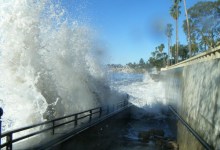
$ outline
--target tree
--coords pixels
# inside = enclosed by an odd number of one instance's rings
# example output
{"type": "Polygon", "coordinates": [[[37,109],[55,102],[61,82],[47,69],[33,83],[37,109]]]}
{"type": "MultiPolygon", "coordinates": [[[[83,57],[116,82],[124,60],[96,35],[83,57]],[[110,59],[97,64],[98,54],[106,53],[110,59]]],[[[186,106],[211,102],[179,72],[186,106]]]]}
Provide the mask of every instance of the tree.
{"type": "Polygon", "coordinates": [[[167,65],[169,66],[171,64],[170,59],[170,53],[171,49],[170,51],[171,41],[172,33],[173,31],[172,24],[167,24],[165,33],[168,38],[168,54],[167,65]]]}
{"type": "Polygon", "coordinates": [[[180,44],[179,47],[179,57],[180,57],[182,61],[188,59],[190,57],[190,53],[187,45],[184,45],[180,44]]]}
{"type": "Polygon", "coordinates": [[[136,72],[143,73],[145,69],[146,70],[147,70],[151,68],[153,66],[147,62],[145,63],[144,59],[142,57],[139,61],[139,63],[134,63],[136,62],[132,63],[131,62],[126,64],[126,66],[130,67],[131,68],[136,72]]]}
{"type": "Polygon", "coordinates": [[[168,56],[167,54],[163,52],[164,46],[165,48],[164,44],[162,44],[158,46],[154,49],[156,50],[151,53],[152,54],[152,58],[151,56],[148,61],[149,63],[149,65],[153,66],[159,69],[165,66],[166,62],[165,64],[165,60],[166,60],[168,56]]]}
{"type": "MultiPolygon", "coordinates": [[[[213,48],[217,46],[220,40],[220,0],[216,1],[211,1],[199,2],[189,9],[188,10],[189,22],[191,31],[190,34],[192,43],[192,52],[193,50],[193,45],[194,43],[194,47],[199,48],[200,51],[204,51],[210,48],[213,48]]],[[[184,25],[184,31],[187,35],[187,24],[185,20],[183,27],[184,25]]]]}
{"type": "Polygon", "coordinates": [[[186,6],[186,0],[183,0],[184,4],[184,7],[186,19],[187,31],[187,38],[189,51],[189,55],[191,58],[192,54],[191,45],[190,30],[189,21],[188,16],[188,12],[186,6]]]}
{"type": "MultiPolygon", "coordinates": [[[[189,58],[189,54],[188,45],[184,45],[180,44],[179,47],[179,56],[182,61],[188,59],[189,58]]],[[[175,50],[175,45],[171,46],[171,52],[174,56],[175,50]]]]}
{"type": "Polygon", "coordinates": [[[174,3],[170,10],[170,14],[174,19],[176,22],[176,49],[175,60],[177,64],[178,62],[178,19],[181,12],[180,13],[180,8],[179,3],[182,1],[180,0],[173,0],[174,3]]]}
{"type": "Polygon", "coordinates": [[[165,48],[164,44],[160,44],[162,45],[158,46],[158,49],[160,53],[161,57],[163,57],[163,66],[167,65],[166,64],[166,61],[164,55],[165,54],[167,53],[163,53],[164,48],[165,48]]]}
{"type": "Polygon", "coordinates": [[[139,62],[139,66],[142,68],[144,68],[145,64],[144,60],[143,59],[142,57],[139,62]]]}
{"type": "Polygon", "coordinates": [[[162,53],[164,48],[165,48],[164,44],[160,44],[162,45],[158,46],[158,51],[159,49],[160,53],[162,53]]]}

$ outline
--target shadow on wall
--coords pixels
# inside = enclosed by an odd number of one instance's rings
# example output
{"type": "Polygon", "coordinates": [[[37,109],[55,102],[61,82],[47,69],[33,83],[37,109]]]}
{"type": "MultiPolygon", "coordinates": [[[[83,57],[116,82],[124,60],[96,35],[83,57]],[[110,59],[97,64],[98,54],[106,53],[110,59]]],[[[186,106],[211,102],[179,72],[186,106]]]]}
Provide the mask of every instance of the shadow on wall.
{"type": "MultiPolygon", "coordinates": [[[[216,149],[220,149],[220,135],[219,137],[220,129],[220,95],[220,63],[220,59],[215,59],[179,68],[169,70],[162,72],[168,77],[165,81],[167,86],[166,91],[166,95],[171,104],[175,105],[178,112],[189,125],[209,144],[213,146],[216,149]]],[[[185,147],[185,149],[191,149],[188,143],[194,143],[193,138],[189,138],[185,133],[185,131],[179,124],[178,129],[178,135],[181,144],[180,147],[185,147]]]]}

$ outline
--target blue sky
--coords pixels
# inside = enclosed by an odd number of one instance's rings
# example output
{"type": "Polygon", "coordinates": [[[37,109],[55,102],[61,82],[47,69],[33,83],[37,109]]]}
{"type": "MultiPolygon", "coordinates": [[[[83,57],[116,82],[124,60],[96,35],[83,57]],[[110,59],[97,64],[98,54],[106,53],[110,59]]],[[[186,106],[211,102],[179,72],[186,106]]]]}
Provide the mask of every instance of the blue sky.
{"type": "MultiPolygon", "coordinates": [[[[146,61],[150,56],[152,51],[154,51],[155,47],[163,43],[165,44],[165,51],[167,51],[167,39],[163,32],[157,30],[169,23],[173,24],[173,28],[175,29],[175,22],[169,14],[169,10],[172,4],[172,0],[63,0],[64,6],[68,11],[72,17],[83,22],[85,22],[97,31],[99,37],[105,44],[108,50],[108,54],[110,55],[110,63],[119,64],[125,64],[129,62],[139,62],[140,58],[142,58],[146,61]]],[[[179,20],[179,35],[180,43],[186,44],[186,37],[183,31],[182,26],[183,20],[185,19],[185,15],[183,7],[183,3],[181,3],[181,16],[179,20]]],[[[188,8],[192,6],[200,0],[187,0],[187,6],[188,8]]],[[[172,42],[175,43],[175,31],[174,29],[172,42]]]]}

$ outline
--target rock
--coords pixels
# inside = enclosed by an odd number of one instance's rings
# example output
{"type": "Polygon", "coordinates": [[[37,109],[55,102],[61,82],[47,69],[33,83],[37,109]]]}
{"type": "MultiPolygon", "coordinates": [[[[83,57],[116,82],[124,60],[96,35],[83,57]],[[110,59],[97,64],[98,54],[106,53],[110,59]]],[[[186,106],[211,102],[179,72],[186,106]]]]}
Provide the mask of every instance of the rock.
{"type": "Polygon", "coordinates": [[[139,132],[138,136],[141,140],[142,139],[150,138],[150,134],[149,131],[142,131],[140,132],[139,132]]]}
{"type": "Polygon", "coordinates": [[[162,136],[163,138],[164,134],[164,131],[160,129],[154,129],[150,130],[150,131],[152,135],[153,137],[153,135],[162,136]]]}
{"type": "Polygon", "coordinates": [[[153,138],[153,136],[159,136],[163,137],[164,135],[164,131],[159,129],[152,129],[148,131],[143,131],[139,132],[138,136],[140,140],[144,142],[148,142],[149,140],[153,138]]]}
{"type": "Polygon", "coordinates": [[[172,150],[178,150],[178,144],[174,141],[168,141],[165,146],[167,148],[165,149],[172,150]]]}

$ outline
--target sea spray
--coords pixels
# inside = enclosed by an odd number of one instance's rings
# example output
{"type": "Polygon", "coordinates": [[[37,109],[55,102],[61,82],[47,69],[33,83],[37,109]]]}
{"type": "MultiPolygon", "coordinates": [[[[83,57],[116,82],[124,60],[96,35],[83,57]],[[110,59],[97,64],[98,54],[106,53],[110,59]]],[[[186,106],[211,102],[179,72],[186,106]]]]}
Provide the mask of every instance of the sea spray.
{"type": "Polygon", "coordinates": [[[26,125],[48,120],[52,118],[57,117],[92,108],[102,104],[109,104],[120,98],[119,94],[109,88],[105,78],[105,71],[103,70],[102,63],[98,57],[102,57],[104,55],[94,55],[103,50],[94,38],[92,28],[82,24],[77,20],[73,20],[67,17],[67,12],[62,8],[60,3],[56,3],[52,1],[40,0],[2,0],[0,3],[0,44],[0,107],[4,108],[3,125],[3,132],[26,125]],[[51,108],[47,106],[51,106],[56,111],[52,114],[48,114],[47,110],[51,108]]]}
{"type": "Polygon", "coordinates": [[[150,76],[148,73],[142,74],[138,74],[132,73],[134,74],[128,73],[112,73],[111,76],[110,80],[114,80],[111,85],[112,88],[121,92],[128,93],[130,96],[130,102],[132,103],[136,106],[144,109],[147,111],[154,113],[160,113],[160,106],[162,105],[166,105],[167,103],[165,96],[164,83],[161,81],[154,81],[150,76]]]}

